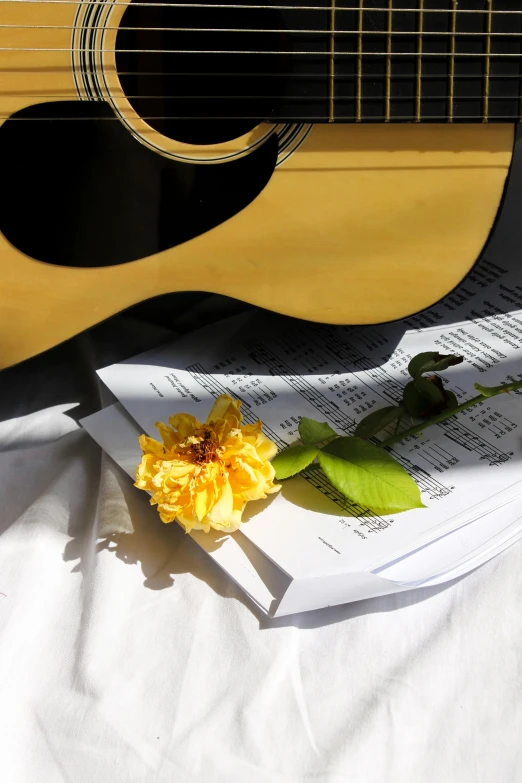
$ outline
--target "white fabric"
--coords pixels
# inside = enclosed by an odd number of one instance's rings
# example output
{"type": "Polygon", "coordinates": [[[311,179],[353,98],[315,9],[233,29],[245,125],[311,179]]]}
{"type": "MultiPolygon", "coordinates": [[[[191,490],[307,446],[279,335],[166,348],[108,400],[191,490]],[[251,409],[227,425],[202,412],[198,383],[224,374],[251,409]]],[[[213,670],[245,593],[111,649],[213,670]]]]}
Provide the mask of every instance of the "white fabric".
{"type": "Polygon", "coordinates": [[[165,526],[150,515],[146,500],[79,427],[76,421],[109,401],[95,378],[94,368],[138,352],[166,336],[162,330],[120,318],[0,376],[0,592],[0,715],[1,779],[9,783],[193,783],[284,783],[467,783],[520,781],[522,718],[520,652],[522,648],[522,547],[519,543],[477,571],[451,584],[270,621],[257,615],[249,602],[177,525],[165,526]],[[135,532],[121,535],[131,522],[135,532]]]}

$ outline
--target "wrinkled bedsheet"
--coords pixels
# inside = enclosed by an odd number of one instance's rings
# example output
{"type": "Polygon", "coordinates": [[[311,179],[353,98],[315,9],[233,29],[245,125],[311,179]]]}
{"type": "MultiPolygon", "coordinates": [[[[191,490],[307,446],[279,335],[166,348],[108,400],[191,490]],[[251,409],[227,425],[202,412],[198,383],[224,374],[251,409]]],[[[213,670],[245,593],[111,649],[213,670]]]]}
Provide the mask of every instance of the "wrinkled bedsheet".
{"type": "MultiPolygon", "coordinates": [[[[235,586],[177,525],[163,526],[125,476],[79,427],[77,421],[112,400],[95,375],[95,368],[132,355],[172,336],[173,332],[134,315],[122,316],[0,375],[0,735],[2,779],[6,783],[236,783],[442,783],[506,782],[522,780],[522,567],[521,543],[466,577],[442,586],[271,621],[261,616],[235,586]],[[122,534],[131,519],[134,534],[122,534]]],[[[172,323],[182,331],[223,314],[220,302],[205,300],[172,323]]]]}

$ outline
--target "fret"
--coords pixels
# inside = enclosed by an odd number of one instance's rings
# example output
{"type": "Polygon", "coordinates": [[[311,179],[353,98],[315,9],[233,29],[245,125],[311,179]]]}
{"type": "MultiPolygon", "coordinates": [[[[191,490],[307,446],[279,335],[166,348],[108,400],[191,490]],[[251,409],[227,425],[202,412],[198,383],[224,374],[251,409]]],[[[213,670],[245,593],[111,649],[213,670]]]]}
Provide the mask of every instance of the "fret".
{"type": "Polygon", "coordinates": [[[449,74],[448,81],[448,122],[452,123],[454,118],[454,95],[455,73],[456,32],[457,30],[457,0],[452,0],[451,26],[450,49],[449,74]]]}
{"type": "Polygon", "coordinates": [[[385,122],[389,122],[391,114],[391,82],[392,64],[391,60],[392,52],[393,11],[393,0],[388,0],[387,7],[386,62],[385,89],[385,122]]]}
{"type": "Polygon", "coordinates": [[[328,122],[334,122],[335,118],[335,10],[336,12],[335,0],[331,0],[331,4],[329,22],[330,22],[329,45],[329,84],[328,91],[329,105],[328,122]]]}
{"type": "Polygon", "coordinates": [[[421,119],[422,80],[422,64],[423,42],[423,13],[424,5],[423,0],[419,0],[417,34],[416,57],[415,93],[415,121],[420,123],[421,119]]]}
{"type": "Polygon", "coordinates": [[[489,77],[488,122],[494,121],[500,116],[515,115],[517,120],[520,116],[520,64],[522,21],[522,13],[516,17],[495,13],[499,10],[513,8],[515,0],[493,0],[492,6],[490,66],[489,77]],[[516,60],[508,59],[501,59],[497,57],[499,53],[508,53],[517,55],[516,60]]]}
{"type": "Polygon", "coordinates": [[[356,123],[382,121],[384,97],[385,47],[385,13],[380,7],[389,0],[336,0],[336,91],[336,120],[348,116],[356,123]],[[373,34],[368,35],[370,30],[373,34]]]}
{"type": "Polygon", "coordinates": [[[485,53],[486,54],[484,70],[484,89],[483,93],[484,97],[483,110],[483,122],[489,122],[489,102],[490,80],[490,76],[491,62],[490,64],[491,46],[492,18],[492,0],[487,0],[486,30],[485,53]]]}
{"type": "Polygon", "coordinates": [[[457,7],[455,61],[453,87],[453,121],[458,122],[470,114],[475,116],[479,122],[482,118],[482,101],[484,70],[484,40],[486,0],[459,0],[457,7]],[[463,8],[470,12],[463,14],[459,13],[463,8]]]}
{"type": "MultiPolygon", "coordinates": [[[[362,100],[361,81],[357,77],[357,40],[361,19],[358,0],[335,0],[335,77],[333,86],[335,95],[334,108],[334,122],[338,120],[352,122],[360,122],[360,105],[362,100]]],[[[333,3],[333,0],[328,0],[328,4],[333,3]]]]}
{"type": "Polygon", "coordinates": [[[357,29],[357,73],[356,96],[356,121],[361,123],[362,117],[362,73],[363,65],[362,61],[363,43],[363,31],[364,27],[363,22],[364,0],[358,0],[357,29]]]}
{"type": "Polygon", "coordinates": [[[393,9],[390,1],[387,30],[387,38],[391,40],[391,61],[389,66],[390,114],[390,122],[400,121],[401,116],[408,115],[411,121],[415,119],[417,111],[417,106],[418,40],[419,20],[421,15],[418,11],[418,0],[393,0],[393,9]],[[398,59],[397,54],[401,52],[405,54],[398,59]],[[390,25],[392,30],[391,35],[389,31],[390,25]]]}
{"type": "Polygon", "coordinates": [[[362,64],[363,68],[362,81],[362,113],[363,121],[378,122],[383,122],[385,117],[386,63],[387,59],[386,46],[387,0],[365,0],[363,16],[363,39],[362,64]]]}
{"type": "Polygon", "coordinates": [[[421,102],[421,122],[430,117],[432,121],[446,122],[448,117],[448,83],[452,0],[424,0],[423,11],[423,86],[421,102]]]}

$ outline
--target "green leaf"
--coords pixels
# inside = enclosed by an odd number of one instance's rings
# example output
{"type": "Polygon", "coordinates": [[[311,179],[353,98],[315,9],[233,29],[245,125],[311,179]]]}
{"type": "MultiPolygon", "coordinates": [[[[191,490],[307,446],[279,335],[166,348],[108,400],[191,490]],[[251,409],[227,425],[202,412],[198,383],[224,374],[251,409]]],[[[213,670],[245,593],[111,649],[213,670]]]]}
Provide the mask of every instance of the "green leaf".
{"type": "Polygon", "coordinates": [[[459,403],[457,398],[455,394],[451,391],[445,390],[444,394],[445,396],[445,410],[452,410],[458,407],[459,403]]]}
{"type": "Polygon", "coordinates": [[[427,364],[434,361],[435,357],[439,355],[437,352],[422,352],[412,358],[408,366],[408,371],[411,377],[415,378],[418,375],[423,371],[423,367],[427,364]]]}
{"type": "Polygon", "coordinates": [[[463,357],[455,355],[443,355],[437,352],[423,352],[412,358],[408,366],[408,371],[411,377],[415,378],[427,372],[440,372],[452,366],[457,365],[463,362],[463,357]]]}
{"type": "Polygon", "coordinates": [[[300,437],[304,444],[309,445],[314,445],[337,435],[336,433],[327,422],[319,422],[303,416],[300,420],[298,429],[300,437]]]}
{"type": "Polygon", "coordinates": [[[474,383],[474,388],[482,395],[487,398],[495,396],[500,393],[509,393],[509,390],[506,389],[504,385],[493,387],[485,387],[478,383],[474,383]]]}
{"type": "Polygon", "coordinates": [[[287,448],[277,454],[271,462],[275,470],[276,479],[281,480],[295,475],[304,469],[314,460],[318,453],[318,449],[313,447],[298,444],[287,448]]]}
{"type": "Polygon", "coordinates": [[[388,406],[372,412],[365,417],[357,424],[354,435],[364,438],[368,438],[376,434],[389,424],[400,419],[404,412],[403,406],[388,406]]]}
{"type": "Polygon", "coordinates": [[[444,394],[439,387],[426,378],[418,377],[416,379],[408,383],[403,392],[403,403],[406,410],[411,416],[418,418],[428,415],[438,408],[442,409],[444,406],[444,394]]]}
{"type": "Polygon", "coordinates": [[[421,500],[420,491],[415,482],[398,462],[385,450],[360,438],[352,436],[339,438],[326,446],[318,455],[319,462],[328,479],[342,494],[364,507],[383,513],[395,513],[414,508],[421,508],[425,507],[421,500]]]}

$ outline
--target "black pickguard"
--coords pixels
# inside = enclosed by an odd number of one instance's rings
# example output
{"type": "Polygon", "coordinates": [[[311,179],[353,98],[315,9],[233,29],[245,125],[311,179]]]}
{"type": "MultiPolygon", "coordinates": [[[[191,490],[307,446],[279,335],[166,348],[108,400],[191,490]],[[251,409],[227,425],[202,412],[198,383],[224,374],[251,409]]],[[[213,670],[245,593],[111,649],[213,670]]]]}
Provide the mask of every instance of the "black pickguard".
{"type": "Polygon", "coordinates": [[[174,161],[152,151],[137,141],[116,118],[110,106],[101,102],[67,102],[34,105],[15,114],[0,127],[0,169],[2,176],[0,194],[0,230],[11,244],[32,258],[55,265],[90,267],[117,265],[152,255],[193,238],[229,219],[255,199],[269,181],[275,168],[278,150],[277,137],[273,135],[262,145],[243,158],[212,165],[203,165],[174,161]]]}

